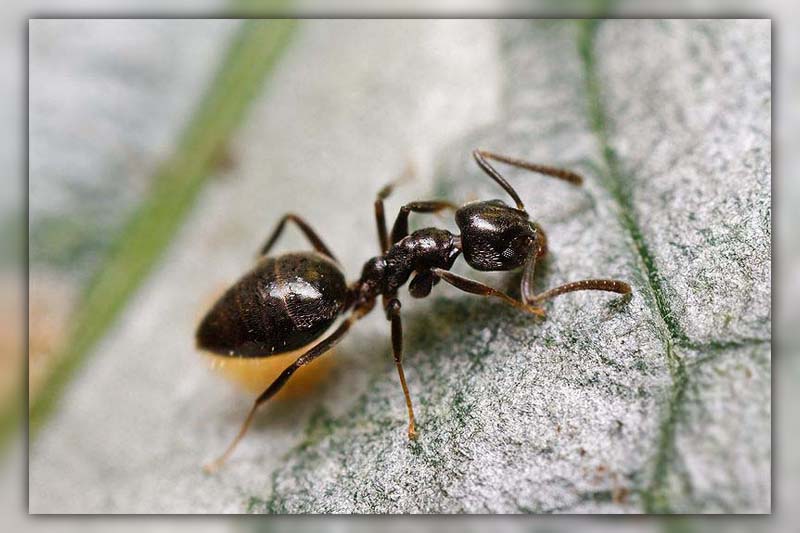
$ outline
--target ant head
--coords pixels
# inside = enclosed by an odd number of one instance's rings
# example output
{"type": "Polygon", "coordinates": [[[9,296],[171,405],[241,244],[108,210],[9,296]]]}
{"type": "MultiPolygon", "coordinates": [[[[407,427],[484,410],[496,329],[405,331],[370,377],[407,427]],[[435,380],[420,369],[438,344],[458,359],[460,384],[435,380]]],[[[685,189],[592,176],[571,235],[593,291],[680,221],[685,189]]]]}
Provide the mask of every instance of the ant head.
{"type": "Polygon", "coordinates": [[[466,261],[472,268],[482,271],[508,271],[522,266],[530,256],[533,247],[542,242],[543,236],[539,227],[530,221],[527,212],[509,206],[500,200],[467,203],[456,212],[456,222],[461,231],[462,250],[466,261]]]}

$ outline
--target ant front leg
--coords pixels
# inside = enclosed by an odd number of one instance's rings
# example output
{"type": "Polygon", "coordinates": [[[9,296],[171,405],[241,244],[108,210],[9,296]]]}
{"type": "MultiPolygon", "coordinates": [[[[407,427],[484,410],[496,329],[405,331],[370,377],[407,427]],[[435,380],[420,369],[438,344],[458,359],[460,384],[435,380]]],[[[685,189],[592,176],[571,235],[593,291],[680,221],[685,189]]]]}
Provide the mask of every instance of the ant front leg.
{"type": "Polygon", "coordinates": [[[264,257],[269,252],[282,233],[288,220],[294,222],[299,228],[310,242],[316,251],[326,256],[335,262],[338,262],[331,252],[314,230],[299,216],[292,213],[288,213],[283,216],[262,248],[259,255],[264,257]]]}
{"type": "Polygon", "coordinates": [[[414,168],[410,163],[400,176],[380,189],[377,195],[374,205],[375,215],[379,241],[379,246],[382,254],[386,253],[390,245],[388,238],[387,228],[385,219],[384,200],[389,197],[397,185],[412,178],[414,174],[414,168]]]}
{"type": "Polygon", "coordinates": [[[495,297],[500,299],[518,309],[535,315],[540,317],[544,317],[546,312],[542,309],[517,300],[499,290],[474,280],[463,277],[443,269],[436,268],[431,271],[436,277],[465,292],[477,295],[495,297]]]}
{"type": "Polygon", "coordinates": [[[520,291],[525,304],[532,305],[566,293],[585,290],[595,290],[612,292],[628,296],[632,290],[629,284],[620,280],[606,279],[588,279],[567,283],[553,288],[536,295],[533,287],[536,259],[544,254],[546,243],[543,232],[538,227],[539,231],[536,244],[532,249],[523,269],[520,291]]]}
{"type": "Polygon", "coordinates": [[[390,244],[394,244],[408,235],[408,220],[410,212],[421,213],[437,213],[443,210],[448,209],[455,211],[459,208],[453,203],[446,201],[422,201],[412,202],[401,207],[393,227],[390,242],[390,244]]]}
{"type": "Polygon", "coordinates": [[[408,429],[408,436],[410,440],[415,440],[417,436],[415,425],[415,420],[412,403],[406,381],[402,364],[403,341],[402,338],[402,326],[400,314],[401,304],[397,298],[392,298],[385,303],[385,307],[387,318],[391,323],[392,346],[394,359],[407,406],[409,422],[408,429]]]}
{"type": "Polygon", "coordinates": [[[217,471],[231,455],[248,430],[254,418],[257,409],[283,388],[295,371],[308,364],[334,347],[348,331],[354,322],[361,316],[354,313],[331,334],[300,356],[277,377],[273,382],[255,401],[237,435],[222,455],[212,462],[204,466],[205,470],[210,473],[217,471]]]}

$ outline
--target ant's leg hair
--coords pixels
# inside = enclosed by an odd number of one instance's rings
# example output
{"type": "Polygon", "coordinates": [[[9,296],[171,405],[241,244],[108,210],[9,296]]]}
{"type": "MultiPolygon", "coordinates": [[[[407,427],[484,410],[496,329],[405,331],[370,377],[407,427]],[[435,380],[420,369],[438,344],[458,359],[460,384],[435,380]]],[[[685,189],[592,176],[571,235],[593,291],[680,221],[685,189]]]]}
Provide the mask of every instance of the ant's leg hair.
{"type": "Polygon", "coordinates": [[[408,437],[412,440],[416,439],[417,435],[415,425],[415,420],[412,403],[405,377],[402,362],[403,341],[402,338],[402,326],[400,312],[401,306],[400,301],[396,298],[391,298],[385,305],[387,317],[391,322],[391,330],[393,354],[395,363],[404,395],[408,412],[408,437]]]}
{"type": "Polygon", "coordinates": [[[396,186],[403,182],[412,178],[414,174],[414,167],[409,163],[400,176],[380,189],[377,195],[374,205],[376,223],[378,231],[379,245],[382,254],[386,253],[390,244],[388,238],[387,228],[386,224],[383,201],[390,196],[396,186]]]}
{"type": "Polygon", "coordinates": [[[576,185],[581,185],[584,179],[578,174],[572,171],[556,167],[538,164],[515,158],[513,158],[485,150],[475,149],[473,152],[473,157],[484,172],[503,188],[512,198],[515,202],[518,209],[525,210],[523,203],[516,192],[511,186],[487,160],[490,159],[501,162],[520,168],[536,172],[563,180],[576,185]]]}
{"type": "Polygon", "coordinates": [[[358,315],[352,315],[331,334],[300,356],[278,376],[266,390],[256,399],[245,420],[239,432],[222,455],[212,462],[203,467],[207,472],[212,473],[219,469],[234,451],[237,445],[245,435],[254,418],[256,412],[259,407],[277,393],[286,383],[295,371],[311,362],[328,351],[337,344],[358,318],[358,315]]]}
{"type": "Polygon", "coordinates": [[[545,316],[544,310],[538,307],[532,306],[517,300],[499,290],[479,282],[458,275],[443,269],[436,268],[431,270],[435,276],[445,281],[451,285],[465,292],[478,295],[495,297],[499,298],[518,309],[541,317],[545,316]]]}
{"type": "Polygon", "coordinates": [[[285,226],[288,221],[294,222],[299,228],[310,242],[316,251],[326,256],[336,262],[338,262],[331,252],[312,228],[300,217],[292,213],[288,213],[283,216],[274,230],[261,249],[259,255],[265,257],[282,233],[285,226]]]}
{"type": "Polygon", "coordinates": [[[410,212],[421,213],[436,213],[446,209],[450,209],[454,211],[458,209],[456,205],[447,201],[417,201],[402,206],[396,219],[392,230],[390,244],[394,244],[403,238],[408,235],[408,220],[410,212]]]}

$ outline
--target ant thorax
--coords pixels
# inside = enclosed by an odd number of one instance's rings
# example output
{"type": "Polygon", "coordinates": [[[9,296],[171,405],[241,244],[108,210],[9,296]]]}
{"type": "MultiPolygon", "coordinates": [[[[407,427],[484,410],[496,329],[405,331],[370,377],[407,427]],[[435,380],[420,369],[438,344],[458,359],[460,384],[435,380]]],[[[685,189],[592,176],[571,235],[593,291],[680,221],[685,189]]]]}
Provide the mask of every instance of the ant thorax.
{"type": "Polygon", "coordinates": [[[392,245],[384,256],[386,264],[384,274],[384,290],[388,293],[394,293],[407,282],[411,274],[415,272],[419,275],[427,273],[436,268],[449,270],[460,253],[459,239],[447,230],[434,228],[426,228],[414,232],[392,245]]]}
{"type": "Polygon", "coordinates": [[[459,237],[446,230],[434,228],[426,228],[414,232],[393,244],[384,255],[373,257],[364,264],[361,276],[356,285],[360,298],[366,298],[394,294],[407,282],[413,273],[423,275],[436,268],[449,270],[460,253],[459,237]]]}

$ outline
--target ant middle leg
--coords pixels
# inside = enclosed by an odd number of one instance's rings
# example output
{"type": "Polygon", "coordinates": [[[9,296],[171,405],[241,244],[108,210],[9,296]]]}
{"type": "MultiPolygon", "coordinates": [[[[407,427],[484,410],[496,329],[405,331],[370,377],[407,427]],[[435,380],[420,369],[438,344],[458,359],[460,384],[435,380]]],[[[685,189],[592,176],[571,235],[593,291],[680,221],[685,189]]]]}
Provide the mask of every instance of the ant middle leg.
{"type": "Polygon", "coordinates": [[[513,188],[505,179],[487,160],[490,159],[501,162],[520,168],[557,178],[566,181],[575,185],[581,185],[584,179],[578,174],[572,171],[554,166],[544,165],[534,163],[520,159],[498,154],[487,150],[475,149],[473,152],[473,157],[482,170],[507,192],[515,202],[518,209],[525,211],[525,207],[519,196],[513,188]]]}
{"type": "Polygon", "coordinates": [[[283,216],[270,236],[260,250],[259,255],[263,256],[267,254],[276,242],[282,233],[288,220],[294,222],[299,228],[312,245],[316,251],[326,256],[335,262],[338,262],[332,253],[317,234],[304,219],[292,213],[288,213],[283,216]]]}
{"type": "Polygon", "coordinates": [[[543,309],[515,299],[501,291],[485,284],[458,275],[443,269],[435,268],[430,271],[437,277],[445,281],[449,284],[465,292],[477,295],[495,297],[500,299],[518,309],[535,315],[540,317],[544,317],[545,313],[543,309]]]}
{"type": "Polygon", "coordinates": [[[247,432],[255,416],[257,409],[283,388],[295,371],[308,364],[334,347],[361,315],[353,314],[332,333],[299,357],[279,375],[265,391],[256,399],[238,433],[222,455],[212,462],[203,467],[207,472],[212,473],[219,469],[230,456],[247,432]]]}
{"type": "Polygon", "coordinates": [[[386,314],[391,323],[391,330],[393,354],[395,363],[407,406],[409,423],[408,424],[408,435],[409,439],[413,440],[417,437],[413,407],[405,377],[402,362],[403,347],[402,332],[402,326],[400,313],[401,305],[399,300],[393,297],[385,303],[386,314]]]}

